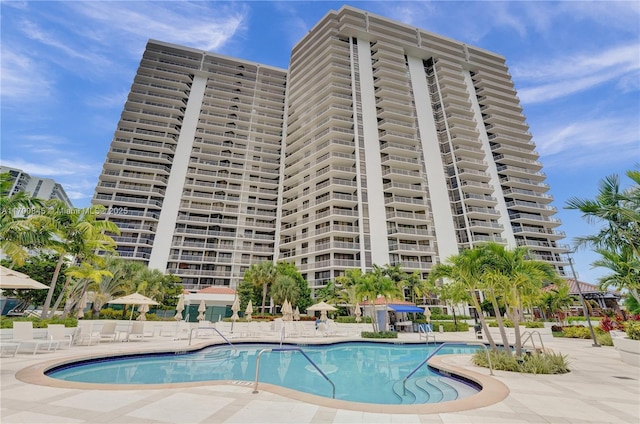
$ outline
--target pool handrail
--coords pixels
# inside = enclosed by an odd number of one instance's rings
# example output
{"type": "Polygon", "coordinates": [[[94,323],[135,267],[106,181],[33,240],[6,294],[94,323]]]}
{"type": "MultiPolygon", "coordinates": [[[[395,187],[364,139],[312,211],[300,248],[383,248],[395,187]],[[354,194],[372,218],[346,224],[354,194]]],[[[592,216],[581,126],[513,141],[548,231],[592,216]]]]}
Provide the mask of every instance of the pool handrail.
{"type": "Polygon", "coordinates": [[[257,389],[258,385],[260,365],[261,355],[266,352],[277,352],[296,351],[301,353],[313,367],[317,370],[319,374],[323,377],[331,384],[332,388],[332,398],[335,399],[335,385],[332,381],[315,363],[302,349],[290,347],[284,348],[270,348],[262,349],[259,353],[256,360],[256,374],[254,384],[254,389],[252,393],[255,394],[259,393],[257,389]]]}
{"type": "Polygon", "coordinates": [[[540,332],[536,330],[531,330],[533,331],[526,331],[522,333],[522,337],[521,346],[524,346],[527,341],[530,339],[534,349],[535,350],[537,351],[537,349],[534,339],[533,341],[533,337],[536,333],[537,334],[540,341],[541,347],[544,352],[545,348],[544,345],[540,332]]]}
{"type": "Polygon", "coordinates": [[[404,378],[402,383],[403,389],[403,395],[407,396],[406,395],[406,384],[407,380],[434,356],[446,345],[461,345],[459,344],[468,345],[472,344],[475,345],[480,345],[485,349],[490,370],[490,375],[494,376],[489,351],[484,343],[480,342],[446,342],[441,344],[432,352],[428,355],[426,359],[422,361],[419,365],[404,378]]]}
{"type": "Polygon", "coordinates": [[[426,326],[428,326],[431,324],[419,324],[418,329],[419,338],[421,339],[424,334],[425,340],[425,341],[428,345],[429,341],[429,337],[433,338],[434,343],[436,343],[436,336],[434,332],[432,331],[431,327],[427,327],[430,329],[428,331],[426,326]]]}
{"type": "Polygon", "coordinates": [[[191,345],[192,335],[194,331],[196,331],[206,329],[211,329],[218,333],[219,336],[223,338],[226,343],[233,347],[235,346],[216,328],[214,327],[199,327],[197,328],[193,328],[190,330],[189,337],[189,341],[188,345],[190,346],[191,345]]]}
{"type": "Polygon", "coordinates": [[[282,347],[284,339],[285,339],[286,330],[284,324],[283,325],[280,330],[280,347],[282,347]]]}

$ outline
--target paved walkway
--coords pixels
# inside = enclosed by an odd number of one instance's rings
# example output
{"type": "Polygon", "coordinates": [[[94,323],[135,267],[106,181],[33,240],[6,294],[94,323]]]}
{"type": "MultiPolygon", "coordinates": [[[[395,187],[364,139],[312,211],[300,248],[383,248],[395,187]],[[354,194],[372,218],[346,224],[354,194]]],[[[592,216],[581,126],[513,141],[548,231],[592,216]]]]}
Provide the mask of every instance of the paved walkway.
{"type": "MultiPolygon", "coordinates": [[[[3,424],[24,423],[56,424],[95,423],[127,424],[148,423],[237,423],[241,424],[284,423],[300,424],[313,423],[537,423],[620,423],[640,424],[640,368],[627,365],[620,361],[618,353],[613,347],[592,348],[590,340],[554,339],[545,346],[569,357],[571,372],[564,375],[528,375],[496,371],[495,377],[509,388],[510,393],[503,401],[487,406],[463,411],[426,414],[411,413],[397,414],[375,412],[375,404],[368,412],[331,407],[331,402],[321,405],[295,400],[261,389],[258,394],[253,394],[251,385],[212,384],[193,387],[144,390],[81,390],[24,383],[15,377],[19,370],[45,362],[76,356],[154,349],[179,350],[187,347],[187,341],[153,340],[145,342],[117,343],[103,343],[98,346],[84,346],[35,356],[23,354],[1,360],[0,420],[3,424]]],[[[467,356],[447,357],[448,363],[487,375],[489,370],[474,367],[467,356]]],[[[445,333],[440,341],[472,340],[472,333],[454,334],[445,333]]],[[[406,340],[417,338],[417,334],[400,334],[406,340]]]]}

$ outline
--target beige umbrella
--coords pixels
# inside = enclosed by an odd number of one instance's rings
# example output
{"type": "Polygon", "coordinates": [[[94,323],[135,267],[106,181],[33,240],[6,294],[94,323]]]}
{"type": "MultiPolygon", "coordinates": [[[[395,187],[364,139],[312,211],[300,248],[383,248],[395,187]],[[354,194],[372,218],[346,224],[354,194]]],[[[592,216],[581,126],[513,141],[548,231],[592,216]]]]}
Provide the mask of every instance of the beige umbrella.
{"type": "Polygon", "coordinates": [[[232,323],[231,329],[231,333],[233,333],[233,330],[234,324],[239,318],[238,312],[240,309],[240,304],[239,299],[236,295],[236,297],[232,305],[231,309],[233,313],[231,317],[232,323]]]}
{"type": "Polygon", "coordinates": [[[206,305],[204,300],[202,300],[199,305],[198,309],[199,315],[198,313],[197,320],[200,321],[204,321],[206,317],[205,316],[206,309],[206,305]]]}
{"type": "MultiPolygon", "coordinates": [[[[125,296],[107,302],[113,304],[132,305],[158,305],[159,303],[154,300],[136,292],[136,293],[125,296]]],[[[133,309],[132,307],[130,318],[129,320],[131,321],[133,313],[133,309]]]]}
{"type": "Polygon", "coordinates": [[[33,279],[27,275],[2,266],[0,266],[0,289],[48,289],[49,287],[33,279]]]}
{"type": "Polygon", "coordinates": [[[179,299],[176,308],[176,314],[173,318],[177,321],[181,321],[183,319],[182,312],[183,312],[185,307],[184,300],[184,293],[182,293],[179,297],[179,299]]]}
{"type": "Polygon", "coordinates": [[[291,318],[292,313],[290,313],[291,307],[290,303],[289,303],[288,299],[285,299],[282,305],[281,311],[283,316],[283,318],[282,316],[283,321],[290,321],[292,317],[291,318]]]}
{"type": "Polygon", "coordinates": [[[232,305],[231,309],[233,312],[232,317],[231,315],[231,320],[235,322],[236,321],[239,319],[238,311],[240,310],[240,306],[239,299],[240,298],[236,297],[233,304],[232,305]]]}
{"type": "Polygon", "coordinates": [[[320,302],[318,303],[313,305],[307,308],[307,311],[320,311],[321,315],[320,319],[323,321],[327,321],[327,311],[334,311],[338,309],[335,307],[325,302],[320,302]]]}
{"type": "Polygon", "coordinates": [[[80,319],[84,317],[84,309],[86,308],[87,304],[87,292],[85,292],[82,296],[77,305],[77,310],[75,316],[80,319]]]}
{"type": "Polygon", "coordinates": [[[145,305],[140,305],[138,308],[139,315],[137,318],[137,320],[141,321],[145,321],[146,319],[146,314],[149,310],[149,305],[143,304],[145,305]]]}
{"type": "Polygon", "coordinates": [[[358,322],[358,323],[362,321],[361,315],[362,315],[361,307],[360,307],[359,303],[356,303],[355,308],[355,321],[358,322]]]}
{"type": "Polygon", "coordinates": [[[297,305],[293,313],[293,318],[294,320],[299,321],[300,319],[300,312],[298,307],[297,305]]]}
{"type": "Polygon", "coordinates": [[[430,308],[426,305],[424,306],[425,312],[424,312],[426,323],[429,324],[431,319],[431,315],[430,308]]]}
{"type": "Polygon", "coordinates": [[[251,316],[253,312],[252,300],[249,300],[249,301],[245,310],[245,317],[247,321],[251,321],[252,320],[252,316],[251,316]]]}

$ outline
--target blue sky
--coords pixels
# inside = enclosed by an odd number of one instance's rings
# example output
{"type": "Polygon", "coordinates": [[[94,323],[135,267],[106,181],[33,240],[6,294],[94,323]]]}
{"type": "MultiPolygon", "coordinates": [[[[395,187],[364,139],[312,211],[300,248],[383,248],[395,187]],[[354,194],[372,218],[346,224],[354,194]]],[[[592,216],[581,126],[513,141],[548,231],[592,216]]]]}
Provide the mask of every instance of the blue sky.
{"type": "MultiPolygon", "coordinates": [[[[336,10],[346,3],[329,1],[191,2],[153,2],[133,1],[85,2],[1,1],[1,164],[20,168],[33,175],[55,179],[63,185],[77,207],[88,206],[141,55],[150,38],[286,68],[292,46],[331,9],[336,10]]],[[[562,209],[571,196],[594,197],[599,182],[606,174],[623,174],[640,162],[640,2],[572,2],[412,1],[354,1],[346,4],[487,49],[505,56],[522,103],[555,200],[568,245],[575,237],[595,232],[597,227],[587,224],[577,212],[562,209]]],[[[592,282],[605,271],[590,267],[596,255],[580,251],[574,259],[581,280],[592,282]]]]}

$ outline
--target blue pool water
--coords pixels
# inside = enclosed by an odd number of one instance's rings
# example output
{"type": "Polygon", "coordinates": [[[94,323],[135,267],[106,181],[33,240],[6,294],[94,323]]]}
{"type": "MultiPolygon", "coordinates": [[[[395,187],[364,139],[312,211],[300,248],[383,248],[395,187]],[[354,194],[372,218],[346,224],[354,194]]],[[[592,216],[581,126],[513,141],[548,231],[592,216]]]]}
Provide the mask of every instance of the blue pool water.
{"type": "MultiPolygon", "coordinates": [[[[335,398],[348,401],[382,404],[432,403],[458,399],[477,393],[479,388],[463,380],[446,377],[424,366],[408,380],[406,393],[402,388],[402,380],[439,345],[349,342],[329,345],[283,346],[300,348],[335,383],[335,398]]],[[[87,361],[66,365],[49,370],[46,375],[53,378],[77,382],[119,384],[158,384],[222,380],[254,382],[257,356],[264,349],[280,347],[274,344],[239,344],[232,347],[228,345],[212,347],[194,352],[175,354],[147,354],[87,361]]],[[[325,397],[332,397],[332,387],[315,369],[301,353],[294,351],[282,352],[264,352],[261,357],[259,381],[325,397]]],[[[446,346],[437,354],[473,353],[478,347],[462,346],[446,346]]]]}

